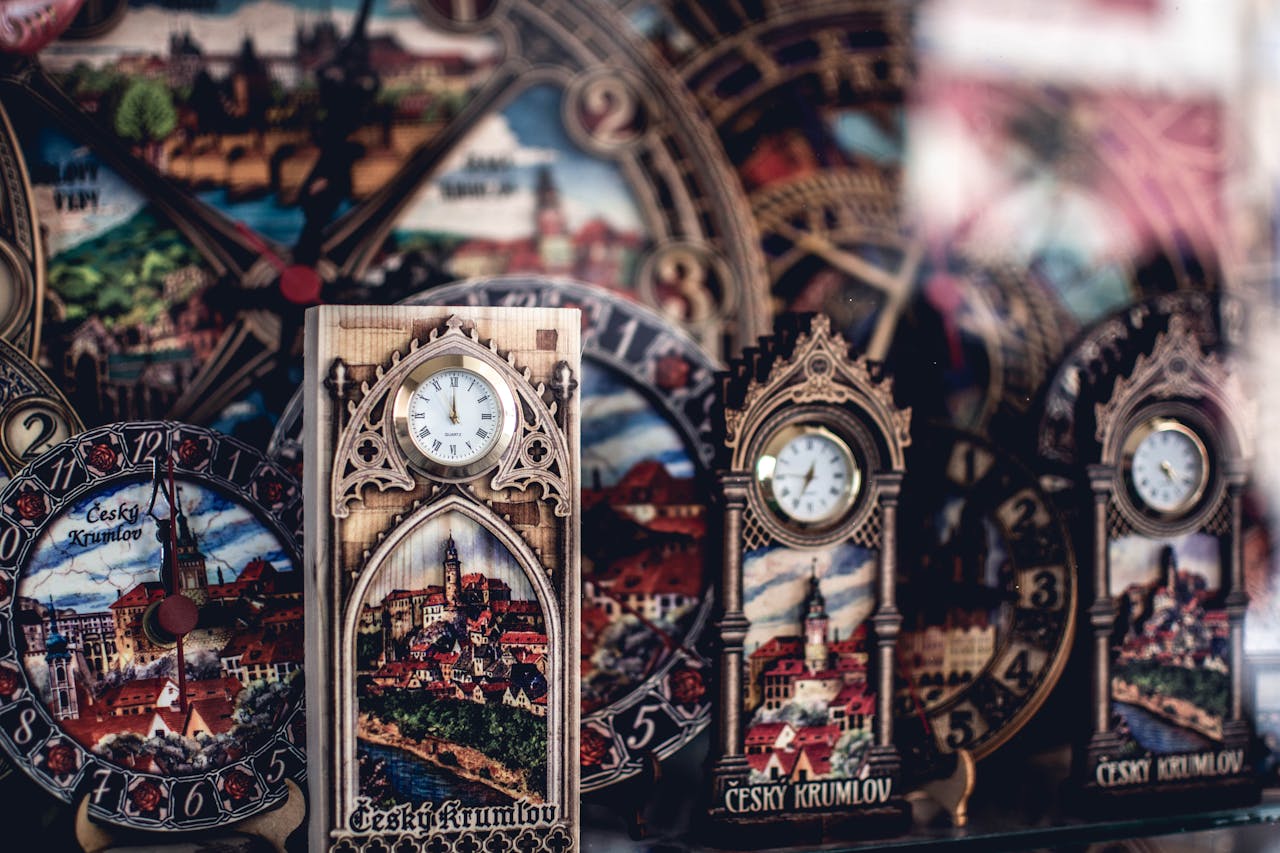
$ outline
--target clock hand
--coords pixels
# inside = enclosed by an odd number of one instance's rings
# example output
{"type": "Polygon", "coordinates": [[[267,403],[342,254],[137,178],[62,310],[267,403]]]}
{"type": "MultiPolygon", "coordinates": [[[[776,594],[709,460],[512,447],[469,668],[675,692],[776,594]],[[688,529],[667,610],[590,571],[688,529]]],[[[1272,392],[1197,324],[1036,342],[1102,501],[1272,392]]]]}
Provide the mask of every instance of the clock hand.
{"type": "Polygon", "coordinates": [[[802,486],[802,494],[805,492],[815,477],[816,462],[812,462],[808,470],[804,476],[804,482],[802,486]]]}
{"type": "Polygon", "coordinates": [[[449,416],[452,423],[456,425],[461,422],[457,413],[456,402],[456,388],[452,394],[451,408],[449,416]]]}
{"type": "Polygon", "coordinates": [[[1163,473],[1172,481],[1177,481],[1176,471],[1168,460],[1162,460],[1160,467],[1163,473]]]}

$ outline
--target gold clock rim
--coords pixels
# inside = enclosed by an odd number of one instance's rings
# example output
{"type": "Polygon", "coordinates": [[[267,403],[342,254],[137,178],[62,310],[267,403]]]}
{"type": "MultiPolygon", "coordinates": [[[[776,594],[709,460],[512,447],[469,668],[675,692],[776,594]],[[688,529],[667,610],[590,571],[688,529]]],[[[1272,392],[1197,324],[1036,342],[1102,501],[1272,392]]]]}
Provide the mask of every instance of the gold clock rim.
{"type": "Polygon", "coordinates": [[[769,436],[756,460],[754,476],[765,503],[778,519],[807,533],[827,531],[842,523],[856,504],[863,487],[863,473],[848,441],[826,425],[811,423],[791,423],[782,426],[769,436]],[[773,472],[778,453],[793,441],[806,435],[819,436],[831,442],[846,462],[851,473],[850,480],[839,502],[826,517],[810,522],[796,519],[781,506],[773,492],[773,472]],[[773,464],[766,466],[764,460],[772,460],[773,464]]]}
{"type": "Polygon", "coordinates": [[[1181,519],[1193,512],[1208,492],[1212,477],[1211,470],[1211,458],[1204,440],[1195,429],[1177,418],[1166,415],[1156,415],[1146,419],[1131,429],[1122,447],[1121,459],[1124,478],[1140,508],[1163,521],[1172,521],[1181,519]],[[1133,463],[1136,452],[1143,442],[1159,432],[1175,432],[1189,439],[1200,457],[1201,471],[1194,491],[1173,507],[1166,510],[1155,507],[1141,495],[1133,476],[1133,463]]]}
{"type": "Polygon", "coordinates": [[[393,406],[393,431],[400,449],[412,466],[425,473],[443,480],[454,482],[472,479],[494,467],[510,447],[514,439],[518,423],[515,395],[507,381],[490,365],[475,356],[464,354],[445,354],[428,359],[414,368],[404,379],[397,390],[393,406]],[[410,399],[419,387],[433,376],[447,369],[461,369],[477,374],[492,387],[499,404],[499,421],[496,438],[488,451],[473,461],[461,464],[444,463],[428,456],[414,443],[409,426],[408,410],[410,399]]]}

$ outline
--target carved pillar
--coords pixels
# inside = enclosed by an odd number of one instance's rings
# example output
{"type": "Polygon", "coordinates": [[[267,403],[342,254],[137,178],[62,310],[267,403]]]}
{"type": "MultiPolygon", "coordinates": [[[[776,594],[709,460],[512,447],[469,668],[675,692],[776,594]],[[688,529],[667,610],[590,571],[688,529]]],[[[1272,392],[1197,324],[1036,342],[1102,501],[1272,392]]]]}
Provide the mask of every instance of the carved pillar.
{"type": "Polygon", "coordinates": [[[896,517],[903,474],[899,472],[883,472],[876,475],[876,483],[881,511],[881,540],[878,575],[878,605],[872,620],[877,648],[877,694],[876,744],[881,747],[893,747],[893,680],[895,668],[895,653],[902,617],[896,606],[896,517]]]}
{"type": "Polygon", "coordinates": [[[1241,460],[1233,460],[1226,465],[1227,499],[1229,503],[1230,525],[1226,547],[1229,564],[1229,589],[1225,600],[1230,629],[1230,662],[1231,674],[1229,688],[1228,720],[1224,722],[1224,740],[1246,739],[1248,734],[1243,707],[1245,667],[1244,644],[1244,621],[1249,597],[1244,589],[1242,520],[1243,516],[1243,493],[1248,477],[1247,468],[1241,460]]]}
{"type": "Polygon", "coordinates": [[[716,776],[746,776],[748,766],[743,752],[742,713],[743,646],[749,625],[743,613],[741,571],[743,545],[743,516],[747,503],[747,491],[752,481],[750,475],[736,472],[720,474],[719,483],[724,509],[723,551],[724,555],[724,571],[722,579],[723,614],[717,625],[722,647],[720,681],[720,699],[723,723],[719,735],[721,756],[716,766],[716,776]]]}
{"type": "Polygon", "coordinates": [[[1113,488],[1115,471],[1112,465],[1097,464],[1088,466],[1088,477],[1093,497],[1092,563],[1093,575],[1093,600],[1089,609],[1090,622],[1094,633],[1094,660],[1091,696],[1093,711],[1093,735],[1095,740],[1110,731],[1110,638],[1116,616],[1116,608],[1110,592],[1109,541],[1107,514],[1113,488]]]}

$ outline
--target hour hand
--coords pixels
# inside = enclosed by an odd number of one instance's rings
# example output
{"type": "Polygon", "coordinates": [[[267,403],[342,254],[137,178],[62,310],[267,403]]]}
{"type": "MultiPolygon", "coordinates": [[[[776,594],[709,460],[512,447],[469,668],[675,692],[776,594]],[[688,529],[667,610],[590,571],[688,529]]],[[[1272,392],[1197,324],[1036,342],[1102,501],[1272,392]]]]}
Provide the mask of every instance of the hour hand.
{"type": "Polygon", "coordinates": [[[454,391],[451,401],[451,406],[449,415],[451,422],[456,425],[460,423],[460,419],[457,413],[456,402],[456,391],[454,391]]]}

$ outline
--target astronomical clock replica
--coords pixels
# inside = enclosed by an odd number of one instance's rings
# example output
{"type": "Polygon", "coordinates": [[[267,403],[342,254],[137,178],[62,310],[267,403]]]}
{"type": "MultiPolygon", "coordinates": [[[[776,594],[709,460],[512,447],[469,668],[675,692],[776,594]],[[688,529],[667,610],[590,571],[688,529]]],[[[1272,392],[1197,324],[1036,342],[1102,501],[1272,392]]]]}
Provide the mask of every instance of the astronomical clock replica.
{"type": "Polygon", "coordinates": [[[1243,622],[1248,599],[1244,586],[1243,497],[1253,445],[1249,397],[1232,356],[1244,321],[1237,301],[1191,294],[1161,297],[1138,305],[1100,325],[1063,366],[1059,381],[1051,388],[1040,439],[1047,456],[1074,463],[1092,502],[1080,502],[1080,538],[1090,572],[1090,733],[1075,765],[1088,802],[1100,808],[1126,808],[1149,803],[1158,808],[1181,794],[1181,802],[1226,805],[1257,797],[1257,780],[1251,763],[1250,726],[1244,715],[1243,622]]]}
{"type": "Polygon", "coordinates": [[[888,830],[905,825],[900,756],[894,743],[893,690],[894,660],[901,619],[896,603],[897,513],[911,413],[894,405],[891,381],[875,374],[866,359],[857,359],[825,315],[798,318],[733,362],[721,381],[717,428],[724,447],[717,466],[723,518],[724,566],[720,622],[722,704],[715,746],[710,813],[716,843],[743,844],[814,843],[827,836],[888,830]]]}
{"type": "Polygon", "coordinates": [[[384,846],[429,844],[428,849],[473,850],[477,845],[564,853],[578,845],[579,454],[580,312],[560,309],[334,307],[308,313],[306,452],[308,597],[317,604],[308,615],[311,794],[310,850],[361,851],[375,837],[384,846]]]}

